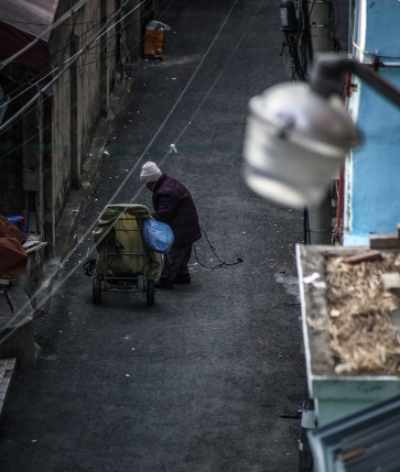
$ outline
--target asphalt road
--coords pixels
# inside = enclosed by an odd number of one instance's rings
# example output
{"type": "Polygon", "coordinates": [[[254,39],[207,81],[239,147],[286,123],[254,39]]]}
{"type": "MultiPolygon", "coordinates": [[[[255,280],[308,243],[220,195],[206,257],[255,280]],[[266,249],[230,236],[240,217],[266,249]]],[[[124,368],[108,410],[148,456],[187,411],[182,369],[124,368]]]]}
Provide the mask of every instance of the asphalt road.
{"type": "Polygon", "coordinates": [[[44,350],[35,365],[17,375],[0,430],[0,468],[2,472],[123,472],[288,472],[297,471],[300,420],[280,418],[281,413],[296,413],[302,402],[305,383],[299,305],[296,295],[294,245],[302,240],[302,213],[260,199],[247,188],[242,175],[242,152],[248,100],[270,86],[287,78],[282,58],[278,3],[266,0],[174,0],[160,6],[160,19],[173,29],[166,36],[165,61],[143,61],[130,67],[129,95],[115,132],[111,134],[99,177],[82,214],[79,228],[88,230],[109,201],[141,203],[151,207],[150,193],[141,187],[138,176],[142,162],[155,160],[163,171],[180,179],[192,191],[203,227],[220,260],[229,263],[242,259],[240,264],[206,269],[219,263],[204,237],[196,245],[197,258],[191,260],[192,285],[157,292],[154,307],[147,307],[144,298],[125,293],[103,294],[101,306],[92,305],[91,279],[84,275],[82,263],[93,242],[90,232],[69,259],[60,275],[63,283],[54,296],[50,310],[36,323],[37,340],[44,350]]]}

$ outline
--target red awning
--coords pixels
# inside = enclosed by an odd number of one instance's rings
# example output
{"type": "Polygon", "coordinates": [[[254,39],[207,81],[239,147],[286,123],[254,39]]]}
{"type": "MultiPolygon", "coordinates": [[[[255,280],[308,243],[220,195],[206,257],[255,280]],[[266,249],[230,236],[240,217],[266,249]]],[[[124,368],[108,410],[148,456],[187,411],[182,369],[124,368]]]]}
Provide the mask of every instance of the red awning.
{"type": "MultiPolygon", "coordinates": [[[[0,0],[0,55],[4,58],[10,57],[20,50],[50,27],[54,20],[59,0],[0,0]]],[[[48,46],[48,42],[50,35],[50,31],[37,43],[16,59],[16,61],[38,71],[42,71],[50,66],[50,55],[48,46]]]]}

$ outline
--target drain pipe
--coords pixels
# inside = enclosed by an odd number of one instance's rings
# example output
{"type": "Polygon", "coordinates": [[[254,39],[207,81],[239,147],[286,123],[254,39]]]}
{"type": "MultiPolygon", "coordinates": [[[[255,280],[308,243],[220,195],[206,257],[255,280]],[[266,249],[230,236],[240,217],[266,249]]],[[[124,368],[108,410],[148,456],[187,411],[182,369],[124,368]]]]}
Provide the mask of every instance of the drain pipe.
{"type": "MultiPolygon", "coordinates": [[[[305,2],[308,10],[309,22],[309,34],[311,41],[314,54],[331,51],[331,46],[330,29],[330,11],[331,5],[330,0],[309,0],[305,2]]],[[[318,207],[308,208],[306,214],[308,217],[307,227],[309,232],[307,240],[313,245],[328,245],[332,244],[332,223],[333,219],[332,210],[332,200],[330,192],[318,207]]]]}

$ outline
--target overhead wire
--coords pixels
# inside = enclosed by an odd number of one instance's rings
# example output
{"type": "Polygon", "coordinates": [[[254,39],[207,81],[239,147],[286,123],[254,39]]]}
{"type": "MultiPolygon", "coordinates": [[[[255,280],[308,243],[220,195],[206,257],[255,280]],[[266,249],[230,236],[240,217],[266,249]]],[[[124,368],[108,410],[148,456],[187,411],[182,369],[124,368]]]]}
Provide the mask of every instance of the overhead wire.
{"type": "MultiPolygon", "coordinates": [[[[26,87],[27,89],[31,88],[32,82],[40,82],[49,75],[58,69],[54,69],[52,64],[47,67],[36,74],[30,76],[29,80],[24,83],[20,83],[16,89],[15,85],[11,94],[18,93],[26,87]]],[[[79,41],[93,30],[99,25],[101,24],[101,20],[95,20],[93,25],[89,28],[85,30],[82,34],[76,36],[77,40],[79,41]]],[[[69,41],[66,45],[59,49],[56,49],[52,54],[54,57],[58,55],[63,56],[70,47],[69,41]]],[[[7,86],[9,87],[3,87],[3,92],[7,95],[7,89],[13,88],[13,83],[7,86]]],[[[80,24],[85,24],[90,22],[76,22],[69,25],[80,24]]],[[[107,21],[111,13],[106,16],[105,21],[107,21]]],[[[143,0],[140,5],[144,4],[146,0],[143,0]]],[[[61,25],[62,27],[65,23],[61,25]]],[[[2,107],[0,105],[0,110],[2,107]]]]}
{"type": "MultiPolygon", "coordinates": [[[[300,80],[302,81],[306,80],[307,72],[307,54],[306,50],[307,46],[307,38],[304,37],[306,25],[306,15],[304,12],[304,7],[308,9],[308,3],[306,6],[304,1],[300,0],[298,8],[298,18],[297,31],[293,33],[284,32],[285,41],[282,45],[281,55],[284,59],[284,65],[292,81],[300,80]],[[285,62],[285,58],[289,58],[289,61],[285,62]],[[289,64],[290,70],[288,71],[288,66],[289,64]],[[288,52],[286,55],[286,49],[288,52]]],[[[311,6],[311,11],[314,9],[315,0],[314,0],[311,6]]]]}
{"type": "MultiPolygon", "coordinates": [[[[2,327],[0,327],[3,331],[3,333],[0,332],[0,344],[6,340],[15,330],[5,333],[4,332],[13,322],[17,318],[21,312],[29,306],[30,300],[2,327]]],[[[173,111],[177,107],[177,102],[155,134],[140,158],[141,160],[147,151],[151,146],[159,134],[162,130],[173,111]]],[[[31,299],[35,299],[41,293],[42,289],[40,289],[33,295],[32,295],[31,299]]],[[[86,235],[90,233],[96,223],[95,221],[89,228],[86,235]]],[[[52,291],[45,299],[44,304],[58,288],[52,291]]],[[[122,188],[128,180],[128,176],[120,185],[119,188],[122,188]]],[[[179,102],[184,93],[187,90],[188,84],[185,88],[183,93],[179,96],[178,100],[179,102]]],[[[75,252],[74,248],[69,255],[67,255],[65,259],[68,259],[75,252]]],[[[198,68],[197,67],[189,83],[192,81],[197,72],[198,68]]],[[[135,165],[129,174],[131,175],[136,167],[135,165]]],[[[51,278],[55,277],[56,273],[50,275],[51,278]]],[[[174,0],[170,0],[170,5],[169,3],[168,8],[173,1],[174,0]]],[[[205,58],[204,56],[201,64],[204,62],[205,58]]],[[[73,272],[67,277],[69,278],[73,273],[73,272]]],[[[112,201],[114,197],[109,200],[112,201]]],[[[235,4],[236,2],[239,0],[235,0],[235,4]]],[[[118,190],[116,195],[118,194],[118,190]]]]}
{"type": "MultiPolygon", "coordinates": [[[[26,88],[18,87],[13,93],[17,93],[22,89],[22,92],[18,95],[22,95],[24,91],[29,90],[34,85],[38,84],[46,77],[51,74],[42,75],[46,70],[46,69],[29,80],[29,84],[26,88]],[[32,82],[36,78],[37,80],[33,85],[32,82]]],[[[129,20],[121,31],[123,31],[129,27],[132,24],[133,20],[129,20]]],[[[54,54],[61,52],[65,52],[65,50],[69,48],[69,44],[64,47],[65,48],[57,50],[54,54]]],[[[80,39],[95,27],[91,27],[90,29],[86,31],[81,35],[76,38],[80,39]]],[[[102,53],[103,49],[107,49],[108,46],[106,46],[98,53],[91,53],[87,52],[86,54],[96,54],[100,55],[102,53]]],[[[51,66],[47,68],[52,73],[60,68],[60,66],[54,69],[53,70],[51,66]]],[[[124,19],[119,19],[110,29],[110,30],[123,20],[124,19]]],[[[144,4],[146,0],[144,0],[138,5],[134,9],[144,4]]],[[[75,56],[71,56],[71,57],[65,60],[62,65],[66,64],[68,60],[75,56]]],[[[78,67],[83,67],[92,63],[86,64],[88,63],[82,65],[78,65],[78,67]]],[[[115,33],[116,34],[107,37],[110,39],[119,33],[115,33]]],[[[161,5],[168,0],[164,0],[164,1],[160,3],[161,5]]],[[[100,21],[97,21],[95,25],[100,24],[100,21]]],[[[110,57],[114,54],[110,54],[106,57],[110,57]]],[[[0,107],[0,111],[3,106],[7,106],[5,104],[0,107]]],[[[8,105],[12,100],[11,98],[8,102],[8,105]]],[[[154,9],[149,11],[150,13],[155,10],[154,9]]],[[[108,15],[107,19],[111,15],[108,15]]],[[[136,22],[141,20],[135,20],[136,22]]]]}
{"type": "MultiPolygon", "coordinates": [[[[0,326],[0,330],[3,330],[3,332],[0,331],[0,344],[6,340],[15,330],[14,329],[5,333],[4,332],[13,322],[20,314],[24,310],[28,307],[32,299],[36,299],[36,297],[40,294],[43,289],[38,289],[36,293],[31,296],[28,302],[24,304],[22,308],[16,312],[6,324],[2,326],[0,326]]],[[[174,0],[164,0],[162,3],[169,1],[167,8],[167,10],[174,0]]],[[[146,149],[150,148],[157,136],[155,136],[146,149]]],[[[43,303],[49,299],[55,291],[52,291],[52,293],[48,295],[43,303]]],[[[54,278],[56,274],[55,272],[54,274],[50,275],[50,278],[54,278]]],[[[71,251],[72,255],[75,251],[75,248],[71,251]]],[[[125,184],[125,180],[120,186],[120,187],[125,184]]],[[[161,129],[158,130],[157,137],[161,130],[161,129]]],[[[162,128],[166,122],[165,120],[162,125],[162,128]]],[[[77,102],[73,105],[76,106],[77,102]]],[[[236,4],[237,0],[235,0],[236,4]]],[[[71,256],[67,256],[67,258],[71,256]]]]}
{"type": "MultiPolygon", "coordinates": [[[[25,145],[37,137],[40,133],[39,132],[31,136],[8,152],[0,156],[0,164],[1,166],[1,161],[4,157],[4,159],[20,149],[25,145]]],[[[128,49],[128,53],[135,47],[144,39],[144,34],[138,41],[134,43],[132,47],[128,49]]],[[[126,23],[122,31],[126,29],[133,23],[140,21],[141,20],[131,20],[126,23]]],[[[158,4],[158,8],[159,7],[168,2],[172,3],[174,0],[163,0],[158,4]]],[[[73,103],[70,107],[71,110],[77,107],[77,102],[73,103]]],[[[43,128],[42,132],[46,130],[53,125],[51,123],[43,128]]],[[[88,63],[76,67],[81,67],[92,64],[95,62],[88,63]]],[[[52,97],[47,96],[43,98],[44,102],[52,97]]],[[[26,113],[32,113],[35,110],[31,110],[26,113]]],[[[25,114],[18,119],[21,120],[25,114]]],[[[150,13],[155,10],[156,9],[150,10],[150,13]]],[[[120,61],[116,66],[120,65],[120,61]]],[[[107,79],[105,77],[102,82],[107,79]]],[[[66,82],[65,86],[69,84],[66,82]]],[[[141,5],[144,3],[142,1],[141,5]]],[[[104,49],[108,48],[106,46],[104,49]]],[[[112,37],[116,35],[112,35],[112,37]]]]}
{"type": "MultiPolygon", "coordinates": [[[[33,79],[37,81],[34,83],[40,83],[43,79],[47,77],[52,73],[60,68],[61,66],[55,68],[51,65],[45,69],[35,76],[30,79],[29,84],[21,93],[19,92],[22,87],[18,87],[13,93],[18,93],[20,97],[23,94],[24,90],[28,90],[31,88],[33,79]]],[[[123,20],[127,16],[144,4],[146,0],[143,0],[140,4],[135,6],[129,13],[122,18],[117,21],[114,25],[110,27],[110,30],[123,20]]],[[[101,24],[101,21],[97,21],[95,26],[93,26],[77,37],[77,40],[79,40],[89,33],[91,31],[98,25],[101,24]]],[[[71,46],[68,43],[67,45],[52,54],[57,55],[61,53],[63,55],[67,49],[71,46]]],[[[71,57],[65,60],[62,65],[66,65],[67,61],[75,56],[71,56],[71,57]]],[[[105,20],[107,21],[111,15],[110,13],[105,20]]],[[[2,107],[0,105],[0,110],[2,107]]]]}
{"type": "MultiPolygon", "coordinates": [[[[25,83],[19,85],[16,89],[14,88],[12,93],[18,93],[25,88],[30,89],[33,81],[40,83],[43,78],[48,77],[49,73],[59,68],[53,69],[52,64],[35,75],[30,77],[25,83]]],[[[80,40],[86,35],[94,29],[95,29],[97,25],[101,24],[101,21],[97,20],[93,21],[95,24],[81,34],[77,36],[77,40],[80,40]]],[[[60,54],[63,55],[67,49],[69,49],[70,45],[68,42],[64,47],[54,51],[52,54],[55,56],[60,54]]],[[[93,22],[76,22],[69,25],[78,25],[85,24],[93,22]]],[[[135,5],[134,9],[138,8],[138,7],[143,5],[147,0],[142,0],[139,5],[135,5]]],[[[3,88],[3,92],[7,92],[7,88],[13,87],[13,85],[11,84],[3,88]]],[[[130,20],[122,30],[125,30],[130,23],[131,25],[133,20],[130,20]]],[[[104,21],[107,21],[111,14],[107,15],[104,21]]],[[[158,5],[162,5],[166,0],[162,0],[158,5]]],[[[97,53],[92,53],[88,52],[85,54],[101,54],[101,52],[97,53]]],[[[119,33],[115,33],[115,34],[108,37],[110,39],[119,33]]],[[[149,13],[153,12],[157,8],[152,8],[149,13]]],[[[0,110],[4,106],[8,105],[5,104],[0,106],[0,110]]],[[[117,25],[121,20],[120,20],[114,25],[117,25]]],[[[82,65],[77,66],[82,68],[82,65]]],[[[64,24],[60,26],[65,26],[65,22],[64,24]]],[[[135,21],[140,21],[140,19],[135,21]]]]}
{"type": "Polygon", "coordinates": [[[57,20],[53,23],[44,31],[38,35],[29,43],[23,48],[13,55],[5,60],[0,62],[0,70],[1,70],[16,59],[27,51],[37,43],[49,33],[57,27],[62,23],[74,13],[78,11],[80,8],[86,4],[88,0],[81,0],[72,7],[57,20]]]}
{"type": "MultiPolygon", "coordinates": [[[[0,22],[8,23],[13,24],[22,24],[36,26],[49,26],[53,24],[54,23],[39,23],[22,21],[6,18],[1,18],[0,16],[0,22]]],[[[98,20],[90,20],[83,22],[63,23],[63,26],[74,26],[78,24],[97,23],[98,23],[98,20]]]]}
{"type": "MultiPolygon", "coordinates": [[[[115,13],[111,17],[105,24],[87,43],[83,48],[66,61],[65,66],[33,97],[24,104],[18,112],[17,112],[4,123],[0,125],[0,134],[7,130],[14,124],[16,120],[23,116],[49,89],[60,79],[81,56],[86,53],[90,46],[109,30],[108,27],[120,13],[132,0],[126,0],[120,9],[115,13]]],[[[137,6],[128,13],[130,14],[137,9],[138,9],[141,4],[137,6]]],[[[120,22],[116,22],[113,27],[114,27],[120,22]]],[[[125,15],[120,21],[121,21],[128,15],[125,15]]]]}
{"type": "MultiPolygon", "coordinates": [[[[178,97],[173,106],[140,156],[127,175],[119,185],[117,190],[109,200],[111,203],[125,185],[161,132],[186,93],[191,84],[208,56],[226,24],[236,5],[239,0],[234,0],[230,9],[207,50],[183,90],[178,97]]],[[[188,123],[180,132],[175,142],[179,142],[189,125],[189,123],[197,114],[209,96],[211,92],[221,77],[223,72],[232,58],[249,30],[249,26],[245,31],[220,72],[200,104],[193,113],[188,123]]],[[[58,284],[44,298],[38,308],[48,301],[69,278],[80,268],[76,266],[68,272],[58,284]]],[[[24,307],[9,320],[2,328],[4,330],[9,327],[13,321],[28,304],[28,302],[24,307]]],[[[83,238],[86,238],[93,230],[98,220],[94,220],[88,227],[83,238]]],[[[76,246],[65,256],[64,260],[69,260],[76,251],[76,246]]],[[[259,8],[254,15],[251,22],[255,20],[261,7],[265,2],[265,0],[260,0],[259,8]]],[[[135,200],[143,190],[143,186],[131,197],[131,202],[135,200]]],[[[39,289],[30,297],[33,299],[37,297],[42,293],[43,289],[39,289]]],[[[0,337],[0,343],[13,333],[9,331],[5,337],[0,337]]],[[[160,165],[164,162],[170,151],[168,151],[161,160],[160,165]]],[[[50,277],[54,279],[59,271],[56,270],[50,277]]],[[[94,246],[91,251],[95,250],[94,246]]]]}
{"type": "MultiPolygon", "coordinates": [[[[112,196],[109,198],[109,202],[106,205],[112,202],[118,195],[121,190],[131,177],[133,173],[139,165],[158,136],[161,132],[186,93],[191,84],[205,61],[227,22],[238,1],[239,0],[235,0],[230,9],[213,40],[181,93],[178,97],[170,111],[136,162],[112,196]]],[[[186,124],[181,130],[174,142],[178,143],[195,117],[209,97],[211,93],[222,76],[226,68],[231,60],[235,55],[239,47],[245,38],[261,7],[265,2],[265,0],[261,0],[258,8],[235,47],[231,52],[228,58],[202,100],[191,115],[186,124]]],[[[83,238],[87,237],[92,231],[97,223],[97,220],[90,225],[83,238]]],[[[143,190],[142,186],[131,198],[129,203],[134,202],[143,190]]],[[[171,152],[169,149],[159,161],[161,166],[171,152]]],[[[62,283],[68,278],[78,269],[74,268],[64,278],[62,283]]],[[[64,258],[67,260],[75,253],[76,247],[64,258]]],[[[89,254],[95,250],[95,246],[93,246],[89,254]]],[[[232,265],[225,262],[224,265],[232,265]]]]}

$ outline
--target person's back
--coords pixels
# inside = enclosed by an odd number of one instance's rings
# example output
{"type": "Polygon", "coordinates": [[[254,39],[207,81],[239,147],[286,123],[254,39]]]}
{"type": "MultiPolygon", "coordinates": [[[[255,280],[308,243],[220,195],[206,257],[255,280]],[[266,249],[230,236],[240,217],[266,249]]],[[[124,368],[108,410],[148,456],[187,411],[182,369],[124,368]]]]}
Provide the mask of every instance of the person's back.
{"type": "Polygon", "coordinates": [[[186,244],[195,242],[201,238],[201,232],[199,224],[197,211],[192,196],[186,187],[176,179],[163,173],[154,186],[152,200],[155,211],[153,217],[170,225],[173,232],[176,244],[186,244]]]}
{"type": "Polygon", "coordinates": [[[159,288],[174,288],[174,283],[191,284],[191,279],[188,268],[193,243],[201,238],[201,231],[197,211],[192,197],[188,189],[178,180],[163,173],[154,162],[148,162],[142,166],[140,177],[141,182],[145,184],[149,190],[153,192],[152,201],[155,212],[151,215],[157,220],[166,223],[170,226],[174,234],[174,243],[169,253],[164,255],[164,263],[160,281],[155,285],[159,288]]]}

